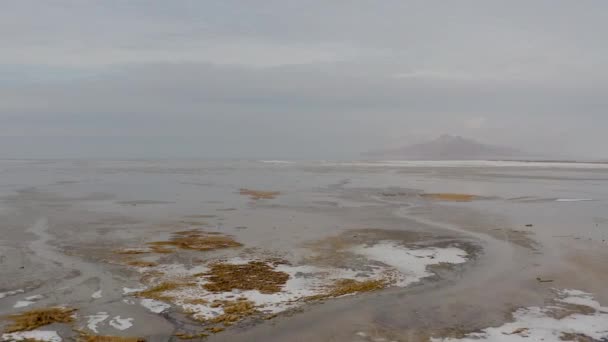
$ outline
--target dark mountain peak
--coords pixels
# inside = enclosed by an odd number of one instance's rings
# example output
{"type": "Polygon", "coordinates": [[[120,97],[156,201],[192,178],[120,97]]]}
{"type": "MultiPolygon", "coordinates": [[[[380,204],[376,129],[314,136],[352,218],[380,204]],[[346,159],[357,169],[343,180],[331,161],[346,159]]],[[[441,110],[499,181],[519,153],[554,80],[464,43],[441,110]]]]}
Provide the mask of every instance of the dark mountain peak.
{"type": "Polygon", "coordinates": [[[505,159],[522,158],[526,155],[518,150],[506,147],[483,144],[476,141],[459,136],[455,136],[447,134],[444,134],[436,139],[429,142],[421,143],[394,149],[381,150],[369,153],[366,155],[375,158],[434,160],[469,160],[492,159],[505,159]]]}

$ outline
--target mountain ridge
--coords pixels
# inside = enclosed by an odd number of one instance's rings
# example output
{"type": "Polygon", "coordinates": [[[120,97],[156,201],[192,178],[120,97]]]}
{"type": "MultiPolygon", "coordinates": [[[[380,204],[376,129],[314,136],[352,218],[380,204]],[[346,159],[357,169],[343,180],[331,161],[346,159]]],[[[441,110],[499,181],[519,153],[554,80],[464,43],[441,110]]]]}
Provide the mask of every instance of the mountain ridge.
{"type": "Polygon", "coordinates": [[[380,158],[384,158],[410,160],[470,160],[503,159],[529,158],[532,156],[514,148],[494,145],[484,144],[477,141],[459,136],[445,134],[432,141],[391,149],[384,149],[372,151],[363,154],[364,156],[375,159],[380,158]]]}

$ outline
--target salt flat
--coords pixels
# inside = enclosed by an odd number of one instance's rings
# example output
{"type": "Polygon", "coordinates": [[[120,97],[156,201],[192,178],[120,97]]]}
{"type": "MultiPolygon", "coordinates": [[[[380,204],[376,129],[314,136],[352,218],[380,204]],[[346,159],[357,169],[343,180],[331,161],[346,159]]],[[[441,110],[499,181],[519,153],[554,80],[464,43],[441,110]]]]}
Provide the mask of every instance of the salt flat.
{"type": "Polygon", "coordinates": [[[175,334],[214,341],[274,341],[297,340],[334,341],[454,341],[474,338],[514,340],[543,336],[546,341],[586,336],[602,340],[608,296],[607,248],[608,224],[605,208],[608,197],[608,174],[602,165],[561,163],[345,162],[238,161],[140,161],[0,160],[1,235],[0,240],[0,309],[2,330],[12,323],[6,315],[59,306],[76,309],[72,324],[52,324],[27,332],[5,333],[3,340],[33,338],[50,341],[67,340],[80,334],[140,337],[152,341],[178,340],[175,334]]]}

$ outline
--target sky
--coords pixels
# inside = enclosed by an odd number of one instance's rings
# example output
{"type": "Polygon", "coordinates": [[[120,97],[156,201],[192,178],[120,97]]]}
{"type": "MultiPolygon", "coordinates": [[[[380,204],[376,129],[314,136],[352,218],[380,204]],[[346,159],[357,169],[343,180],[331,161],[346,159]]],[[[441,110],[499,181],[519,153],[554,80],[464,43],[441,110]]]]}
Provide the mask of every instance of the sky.
{"type": "Polygon", "coordinates": [[[539,155],[608,159],[608,43],[608,1],[515,0],[409,1],[309,0],[217,1],[195,0],[72,0],[0,0],[0,158],[201,158],[220,159],[357,159],[361,152],[422,142],[446,134],[459,135],[486,143],[514,147],[539,155]]]}

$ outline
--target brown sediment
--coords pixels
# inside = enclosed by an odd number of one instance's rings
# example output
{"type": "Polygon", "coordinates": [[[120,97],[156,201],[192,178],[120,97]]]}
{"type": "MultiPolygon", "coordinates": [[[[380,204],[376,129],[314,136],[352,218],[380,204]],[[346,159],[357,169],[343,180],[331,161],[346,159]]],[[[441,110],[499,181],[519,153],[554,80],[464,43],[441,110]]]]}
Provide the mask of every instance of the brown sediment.
{"type": "Polygon", "coordinates": [[[211,265],[210,272],[199,274],[196,276],[205,276],[209,282],[203,285],[204,288],[212,292],[229,292],[235,289],[242,290],[257,290],[265,294],[280,292],[282,286],[286,283],[289,278],[288,273],[277,271],[271,266],[264,262],[258,261],[252,261],[246,264],[236,264],[218,263],[211,265]]]}
{"type": "Polygon", "coordinates": [[[585,342],[592,342],[596,341],[593,338],[583,334],[562,332],[560,336],[560,340],[564,341],[585,342]]]}
{"type": "Polygon", "coordinates": [[[77,340],[80,342],[143,342],[147,341],[143,338],[133,337],[128,337],[106,336],[99,336],[87,335],[83,335],[77,340]]]}
{"type": "Polygon", "coordinates": [[[424,198],[435,200],[444,201],[465,202],[469,202],[478,198],[478,196],[469,194],[451,193],[427,193],[419,195],[424,198]]]}
{"type": "Polygon", "coordinates": [[[209,303],[208,301],[202,298],[196,298],[194,299],[190,299],[184,300],[184,303],[196,305],[204,305],[209,303]]]}
{"type": "Polygon", "coordinates": [[[37,328],[43,326],[55,323],[71,323],[74,321],[73,314],[76,310],[76,309],[61,307],[52,307],[54,308],[35,309],[12,315],[6,317],[14,322],[5,328],[5,332],[10,333],[22,331],[29,331],[37,328]]]}
{"type": "Polygon", "coordinates": [[[199,219],[214,218],[218,216],[216,215],[212,215],[203,214],[199,215],[192,215],[186,216],[186,218],[195,219],[199,219]]]}
{"type": "Polygon", "coordinates": [[[127,264],[131,266],[138,267],[153,267],[158,266],[158,263],[149,261],[139,260],[132,260],[134,261],[129,261],[127,264]]]}
{"type": "Polygon", "coordinates": [[[339,279],[331,285],[326,293],[308,297],[305,300],[310,301],[339,297],[350,294],[377,291],[386,288],[390,283],[383,279],[373,280],[359,281],[352,279],[339,279]]]}
{"type": "Polygon", "coordinates": [[[510,333],[504,333],[503,331],[503,334],[510,335],[521,335],[525,337],[526,336],[521,334],[526,334],[531,329],[527,328],[519,328],[517,329],[516,329],[510,333]]]}
{"type": "Polygon", "coordinates": [[[560,320],[568,316],[576,314],[587,315],[592,315],[597,311],[593,308],[588,306],[577,304],[563,303],[559,303],[559,307],[555,307],[551,310],[547,312],[547,316],[560,320]]]}
{"type": "Polygon", "coordinates": [[[115,252],[116,254],[131,255],[146,254],[150,252],[148,250],[136,249],[124,249],[122,250],[116,250],[115,252]]]}
{"type": "Polygon", "coordinates": [[[179,339],[184,340],[200,339],[208,337],[208,334],[204,333],[198,333],[192,334],[180,332],[176,333],[173,335],[179,338],[179,339]]]}
{"type": "Polygon", "coordinates": [[[191,250],[206,251],[227,248],[239,247],[243,245],[232,238],[233,237],[217,234],[212,234],[196,230],[192,230],[188,231],[176,232],[169,241],[164,241],[148,242],[149,246],[164,248],[168,246],[184,249],[191,250]]]}
{"type": "Polygon", "coordinates": [[[146,290],[138,292],[135,295],[138,297],[160,300],[170,301],[174,299],[172,296],[166,295],[164,294],[165,292],[175,290],[179,288],[194,286],[194,283],[180,282],[166,281],[146,290]]]}
{"type": "Polygon", "coordinates": [[[176,250],[169,248],[167,248],[163,246],[159,245],[151,245],[149,246],[150,250],[154,253],[163,254],[169,254],[174,252],[176,250]]]}
{"type": "Polygon", "coordinates": [[[210,327],[206,328],[206,330],[211,332],[212,333],[217,333],[221,332],[225,330],[225,328],[221,327],[217,327],[213,326],[215,327],[210,327]]]}
{"type": "Polygon", "coordinates": [[[141,282],[145,284],[149,284],[165,275],[165,273],[158,271],[148,271],[144,273],[140,279],[141,282]]]}
{"type": "Polygon", "coordinates": [[[369,292],[379,290],[384,288],[387,286],[387,282],[383,280],[374,280],[358,281],[351,279],[341,279],[333,284],[329,295],[333,297],[362,292],[369,292]]]}
{"type": "Polygon", "coordinates": [[[430,339],[430,337],[445,338],[461,339],[466,338],[469,334],[473,332],[469,329],[465,329],[460,327],[451,327],[447,328],[441,328],[434,332],[428,332],[423,334],[428,338],[424,340],[430,339]]]}
{"type": "Polygon", "coordinates": [[[234,324],[234,323],[254,314],[258,312],[255,308],[254,302],[244,299],[240,300],[232,301],[220,301],[212,303],[223,309],[224,313],[210,320],[213,323],[217,324],[221,323],[227,326],[234,324]]]}
{"type": "Polygon", "coordinates": [[[205,221],[180,221],[180,225],[181,224],[192,226],[209,226],[209,223],[205,221]]]}
{"type": "Polygon", "coordinates": [[[262,191],[243,188],[239,189],[239,191],[241,195],[249,196],[252,200],[267,199],[273,199],[277,196],[281,194],[280,192],[276,191],[262,191]]]}

